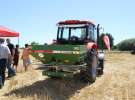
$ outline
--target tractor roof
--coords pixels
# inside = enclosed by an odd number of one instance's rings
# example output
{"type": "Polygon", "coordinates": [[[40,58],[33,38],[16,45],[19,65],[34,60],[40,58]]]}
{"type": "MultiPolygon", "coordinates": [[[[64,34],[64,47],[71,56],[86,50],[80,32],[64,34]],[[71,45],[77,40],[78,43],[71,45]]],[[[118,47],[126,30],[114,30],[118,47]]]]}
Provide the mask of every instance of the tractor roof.
{"type": "Polygon", "coordinates": [[[72,25],[83,24],[90,25],[88,24],[96,25],[94,23],[90,21],[86,21],[76,20],[64,20],[66,21],[62,21],[58,22],[58,25],[72,25]]]}

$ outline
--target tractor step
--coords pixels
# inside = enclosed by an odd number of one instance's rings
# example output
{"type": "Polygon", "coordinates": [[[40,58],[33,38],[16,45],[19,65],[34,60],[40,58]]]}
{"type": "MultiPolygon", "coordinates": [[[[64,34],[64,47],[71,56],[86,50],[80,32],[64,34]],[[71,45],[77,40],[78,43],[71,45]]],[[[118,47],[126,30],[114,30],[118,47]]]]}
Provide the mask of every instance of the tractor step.
{"type": "Polygon", "coordinates": [[[74,75],[80,73],[80,70],[74,70],[70,71],[68,70],[62,71],[64,70],[60,71],[62,70],[44,70],[42,73],[42,75],[45,75],[51,77],[58,77],[65,78],[63,77],[69,78],[73,78],[74,75]]]}

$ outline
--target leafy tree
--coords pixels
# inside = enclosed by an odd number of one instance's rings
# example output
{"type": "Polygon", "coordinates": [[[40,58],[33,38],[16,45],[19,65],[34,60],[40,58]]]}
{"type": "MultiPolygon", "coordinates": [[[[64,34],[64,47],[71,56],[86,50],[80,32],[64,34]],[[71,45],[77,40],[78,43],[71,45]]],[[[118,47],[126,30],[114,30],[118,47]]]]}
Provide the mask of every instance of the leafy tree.
{"type": "Polygon", "coordinates": [[[104,46],[103,38],[105,35],[106,34],[102,33],[99,38],[99,48],[101,49],[105,49],[105,44],[104,46]]]}
{"type": "Polygon", "coordinates": [[[40,44],[34,41],[30,44],[33,45],[37,45],[40,44]]]}
{"type": "Polygon", "coordinates": [[[132,39],[127,39],[122,41],[116,45],[118,49],[118,50],[125,51],[134,50],[135,48],[135,38],[130,38],[132,39]]]}

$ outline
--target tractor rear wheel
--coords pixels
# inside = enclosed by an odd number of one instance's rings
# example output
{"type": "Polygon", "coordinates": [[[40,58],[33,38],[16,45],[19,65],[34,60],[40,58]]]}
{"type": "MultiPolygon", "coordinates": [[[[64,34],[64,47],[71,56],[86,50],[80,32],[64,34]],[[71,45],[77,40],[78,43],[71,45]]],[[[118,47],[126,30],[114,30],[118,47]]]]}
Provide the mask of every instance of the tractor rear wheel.
{"type": "Polygon", "coordinates": [[[93,52],[89,51],[88,50],[86,60],[87,66],[86,70],[84,74],[84,79],[87,81],[92,83],[95,82],[97,73],[97,55],[95,49],[93,52]]]}

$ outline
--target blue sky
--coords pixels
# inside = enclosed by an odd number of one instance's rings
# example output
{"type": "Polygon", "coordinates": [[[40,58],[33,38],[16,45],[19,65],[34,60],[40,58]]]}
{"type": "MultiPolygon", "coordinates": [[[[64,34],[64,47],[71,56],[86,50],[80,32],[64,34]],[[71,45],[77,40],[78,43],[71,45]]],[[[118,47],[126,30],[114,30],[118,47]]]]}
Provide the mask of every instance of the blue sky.
{"type": "MultiPolygon", "coordinates": [[[[55,38],[57,30],[56,24],[58,21],[70,19],[89,20],[91,20],[102,25],[104,28],[104,32],[107,32],[112,34],[115,40],[114,41],[116,45],[119,42],[124,39],[131,38],[135,37],[134,26],[135,28],[135,1],[133,0],[0,0],[0,25],[2,25],[12,29],[18,32],[20,32],[20,44],[22,47],[26,43],[30,43],[34,41],[41,43],[45,43],[45,42],[49,43],[55,38]]],[[[17,43],[17,38],[13,38],[12,40],[14,40],[11,42],[17,43]]]]}

